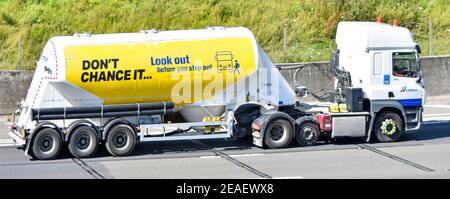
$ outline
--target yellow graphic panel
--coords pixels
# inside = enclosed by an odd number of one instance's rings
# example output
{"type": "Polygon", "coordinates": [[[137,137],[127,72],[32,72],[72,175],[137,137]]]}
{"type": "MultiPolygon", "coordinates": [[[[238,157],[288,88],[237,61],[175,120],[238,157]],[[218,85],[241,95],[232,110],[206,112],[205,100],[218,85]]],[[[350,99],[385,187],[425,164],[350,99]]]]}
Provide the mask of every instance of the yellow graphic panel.
{"type": "Polygon", "coordinates": [[[66,60],[66,79],[72,83],[103,99],[105,104],[134,103],[169,101],[174,102],[178,105],[188,104],[201,100],[211,99],[215,94],[220,92],[227,87],[255,72],[256,68],[253,45],[249,38],[224,38],[202,40],[180,41],[150,42],[124,44],[69,46],[64,49],[66,60]]]}

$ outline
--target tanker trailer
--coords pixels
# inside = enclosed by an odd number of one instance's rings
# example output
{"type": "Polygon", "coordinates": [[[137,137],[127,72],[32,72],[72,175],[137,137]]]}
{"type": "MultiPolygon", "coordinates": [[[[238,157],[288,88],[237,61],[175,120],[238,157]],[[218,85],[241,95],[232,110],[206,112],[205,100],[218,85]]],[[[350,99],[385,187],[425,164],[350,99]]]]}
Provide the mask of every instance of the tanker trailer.
{"type": "Polygon", "coordinates": [[[279,136],[269,136],[265,143],[272,149],[287,146],[294,135],[294,119],[303,116],[303,112],[293,109],[295,102],[295,93],[259,45],[251,31],[242,27],[227,28],[223,27],[209,27],[205,29],[169,31],[145,30],[138,33],[124,33],[91,35],[87,33],[54,37],[47,42],[39,59],[36,63],[36,70],[26,97],[21,103],[19,120],[11,126],[9,134],[16,142],[24,147],[26,153],[38,159],[54,159],[66,142],[72,155],[78,158],[93,157],[100,145],[104,145],[109,153],[114,156],[127,156],[134,150],[136,142],[142,142],[178,140],[231,138],[252,136],[252,121],[264,114],[279,121],[279,127],[290,131],[279,136]]]}

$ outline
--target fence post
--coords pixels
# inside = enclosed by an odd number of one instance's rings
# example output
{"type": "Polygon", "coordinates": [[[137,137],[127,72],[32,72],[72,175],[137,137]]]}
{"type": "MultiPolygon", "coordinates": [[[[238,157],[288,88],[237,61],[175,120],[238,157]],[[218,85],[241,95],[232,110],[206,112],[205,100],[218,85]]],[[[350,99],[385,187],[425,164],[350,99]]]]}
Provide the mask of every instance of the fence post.
{"type": "Polygon", "coordinates": [[[429,21],[429,56],[432,56],[433,53],[432,52],[433,45],[432,45],[433,29],[433,24],[431,18],[429,21]]]}
{"type": "Polygon", "coordinates": [[[288,26],[286,22],[284,25],[284,30],[283,45],[283,53],[284,61],[286,61],[286,56],[287,40],[287,28],[288,26]]]}
{"type": "Polygon", "coordinates": [[[16,68],[16,70],[19,70],[21,67],[21,33],[19,33],[18,42],[17,47],[18,45],[18,62],[16,68]]]}

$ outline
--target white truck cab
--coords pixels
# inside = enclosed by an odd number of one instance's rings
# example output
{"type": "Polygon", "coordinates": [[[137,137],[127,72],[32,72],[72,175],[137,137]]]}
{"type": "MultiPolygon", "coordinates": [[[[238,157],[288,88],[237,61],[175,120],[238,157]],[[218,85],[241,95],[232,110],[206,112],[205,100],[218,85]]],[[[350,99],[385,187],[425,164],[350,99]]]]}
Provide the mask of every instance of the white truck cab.
{"type": "Polygon", "coordinates": [[[355,88],[361,88],[363,95],[362,101],[363,105],[363,110],[369,112],[373,119],[372,123],[377,123],[377,118],[383,117],[385,119],[380,120],[381,126],[373,125],[369,127],[386,129],[386,124],[396,119],[389,117],[384,117],[386,111],[397,114],[400,118],[403,125],[404,131],[417,130],[420,126],[421,118],[423,106],[425,102],[425,91],[422,70],[419,59],[420,47],[414,40],[411,32],[406,28],[396,26],[377,22],[339,22],[337,29],[336,38],[337,48],[334,52],[334,58],[335,62],[331,64],[338,69],[349,73],[351,80],[351,86],[355,88]]]}
{"type": "Polygon", "coordinates": [[[418,49],[418,44],[414,41],[411,33],[408,29],[375,22],[341,22],[338,26],[336,38],[337,47],[339,50],[339,67],[351,73],[353,86],[363,88],[365,98],[372,100],[381,100],[392,99],[400,101],[403,105],[423,105],[425,98],[425,91],[422,82],[422,74],[419,62],[418,49]]]}

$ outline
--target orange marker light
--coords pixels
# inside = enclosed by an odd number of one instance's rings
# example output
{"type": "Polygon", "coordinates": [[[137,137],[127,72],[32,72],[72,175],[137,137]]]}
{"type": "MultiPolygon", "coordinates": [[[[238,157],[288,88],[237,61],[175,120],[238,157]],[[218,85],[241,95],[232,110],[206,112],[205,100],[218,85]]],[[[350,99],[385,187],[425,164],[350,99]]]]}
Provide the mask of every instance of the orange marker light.
{"type": "Polygon", "coordinates": [[[393,22],[393,26],[398,26],[398,22],[399,23],[398,19],[394,19],[393,22]]]}

